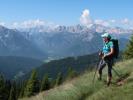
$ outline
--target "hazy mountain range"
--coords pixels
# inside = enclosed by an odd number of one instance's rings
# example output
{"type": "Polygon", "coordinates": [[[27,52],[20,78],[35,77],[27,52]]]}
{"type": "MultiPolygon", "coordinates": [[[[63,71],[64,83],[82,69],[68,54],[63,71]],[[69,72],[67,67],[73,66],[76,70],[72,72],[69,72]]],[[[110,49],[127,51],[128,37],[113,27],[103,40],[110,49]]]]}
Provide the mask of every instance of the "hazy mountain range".
{"type": "Polygon", "coordinates": [[[0,27],[0,55],[5,56],[20,56],[36,58],[45,60],[50,59],[56,59],[71,56],[77,56],[81,55],[90,54],[96,52],[101,48],[102,48],[103,42],[102,44],[102,39],[100,35],[105,31],[111,33],[114,37],[119,38],[120,42],[120,47],[122,50],[125,46],[129,38],[133,32],[133,30],[123,29],[119,27],[113,28],[106,27],[101,25],[97,25],[95,24],[90,27],[80,26],[82,25],[68,26],[57,26],[53,28],[40,26],[27,29],[22,29],[24,28],[18,29],[9,29],[5,27],[1,26],[0,27]]]}
{"type": "Polygon", "coordinates": [[[9,29],[2,26],[0,26],[0,56],[21,56],[26,57],[39,58],[44,57],[42,58],[46,57],[43,55],[45,55],[43,51],[42,53],[39,48],[38,50],[38,47],[30,40],[25,37],[22,32],[20,32],[17,30],[9,29]]]}

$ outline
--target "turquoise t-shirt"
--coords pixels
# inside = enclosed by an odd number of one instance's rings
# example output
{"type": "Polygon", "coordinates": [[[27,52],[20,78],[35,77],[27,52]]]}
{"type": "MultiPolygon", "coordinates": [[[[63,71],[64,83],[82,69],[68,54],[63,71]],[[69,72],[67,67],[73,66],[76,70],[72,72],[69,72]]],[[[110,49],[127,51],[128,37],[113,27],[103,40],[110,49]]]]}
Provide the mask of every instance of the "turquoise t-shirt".
{"type": "Polygon", "coordinates": [[[103,48],[102,51],[104,54],[108,54],[111,50],[111,48],[115,47],[114,46],[112,41],[107,42],[109,43],[105,43],[103,48]]]}

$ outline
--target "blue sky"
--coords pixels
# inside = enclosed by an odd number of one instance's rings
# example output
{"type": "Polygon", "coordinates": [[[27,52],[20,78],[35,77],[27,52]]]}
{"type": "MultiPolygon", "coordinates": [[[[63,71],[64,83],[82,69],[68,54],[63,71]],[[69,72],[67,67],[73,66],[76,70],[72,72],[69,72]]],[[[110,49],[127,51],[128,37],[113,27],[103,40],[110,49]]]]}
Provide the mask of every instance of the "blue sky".
{"type": "Polygon", "coordinates": [[[126,19],[129,20],[133,20],[133,16],[132,12],[133,8],[132,3],[133,5],[133,0],[0,0],[0,22],[7,23],[20,22],[28,20],[34,20],[38,19],[43,20],[50,22],[52,22],[63,25],[72,25],[80,23],[80,18],[82,15],[82,13],[86,8],[89,12],[88,17],[92,19],[91,20],[115,20],[122,20],[126,19]]]}

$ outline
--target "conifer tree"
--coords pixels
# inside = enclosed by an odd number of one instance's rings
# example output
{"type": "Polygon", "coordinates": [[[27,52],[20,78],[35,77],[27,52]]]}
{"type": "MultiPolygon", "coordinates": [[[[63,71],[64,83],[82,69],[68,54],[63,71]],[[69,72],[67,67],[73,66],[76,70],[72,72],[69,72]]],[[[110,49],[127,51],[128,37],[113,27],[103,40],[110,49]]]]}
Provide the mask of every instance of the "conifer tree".
{"type": "Polygon", "coordinates": [[[66,77],[67,80],[71,79],[77,76],[77,72],[75,71],[70,67],[69,67],[66,77]]]}
{"type": "Polygon", "coordinates": [[[55,81],[55,86],[56,86],[60,85],[63,81],[63,77],[61,72],[60,71],[57,75],[56,82],[55,81]]]}
{"type": "Polygon", "coordinates": [[[2,100],[4,95],[3,93],[4,89],[4,83],[5,85],[4,81],[4,77],[0,74],[0,100],[2,100]]]}
{"type": "Polygon", "coordinates": [[[5,83],[5,88],[7,96],[8,99],[10,95],[11,85],[11,81],[10,80],[6,80],[5,83]]]}
{"type": "Polygon", "coordinates": [[[56,81],[56,79],[52,79],[50,82],[50,88],[54,88],[56,81]]]}
{"type": "Polygon", "coordinates": [[[16,82],[14,81],[11,87],[9,98],[8,100],[17,100],[17,95],[16,86],[16,82]]]}
{"type": "Polygon", "coordinates": [[[37,71],[35,70],[33,70],[31,74],[31,76],[27,83],[25,90],[24,95],[29,97],[30,96],[34,95],[39,92],[39,84],[40,86],[37,76],[37,71]]]}
{"type": "Polygon", "coordinates": [[[47,74],[45,75],[44,76],[44,77],[41,83],[41,86],[40,91],[48,90],[50,87],[50,82],[47,74]]]}
{"type": "Polygon", "coordinates": [[[133,36],[132,34],[130,41],[129,39],[129,43],[128,43],[126,48],[124,52],[124,55],[123,55],[125,59],[128,59],[133,58],[133,36]]]}
{"type": "Polygon", "coordinates": [[[4,76],[1,74],[0,75],[0,100],[7,100],[8,98],[8,92],[7,91],[9,90],[6,89],[6,85],[4,76]]]}
{"type": "Polygon", "coordinates": [[[24,96],[24,92],[26,85],[27,81],[23,81],[21,82],[20,83],[20,89],[19,98],[25,97],[24,96]]]}

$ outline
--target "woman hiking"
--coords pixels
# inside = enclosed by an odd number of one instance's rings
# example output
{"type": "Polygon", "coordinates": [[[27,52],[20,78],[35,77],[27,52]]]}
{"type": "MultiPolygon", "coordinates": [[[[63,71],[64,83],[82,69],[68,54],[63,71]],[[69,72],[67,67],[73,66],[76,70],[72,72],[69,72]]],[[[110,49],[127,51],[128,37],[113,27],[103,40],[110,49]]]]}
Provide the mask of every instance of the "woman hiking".
{"type": "Polygon", "coordinates": [[[98,79],[101,80],[102,78],[102,71],[103,69],[107,64],[108,68],[108,72],[107,81],[107,86],[109,86],[111,82],[112,76],[112,70],[113,60],[114,46],[113,42],[111,40],[111,35],[110,37],[109,33],[104,33],[104,34],[100,36],[103,38],[104,44],[102,51],[99,53],[99,56],[102,58],[99,63],[98,68],[98,79]]]}

